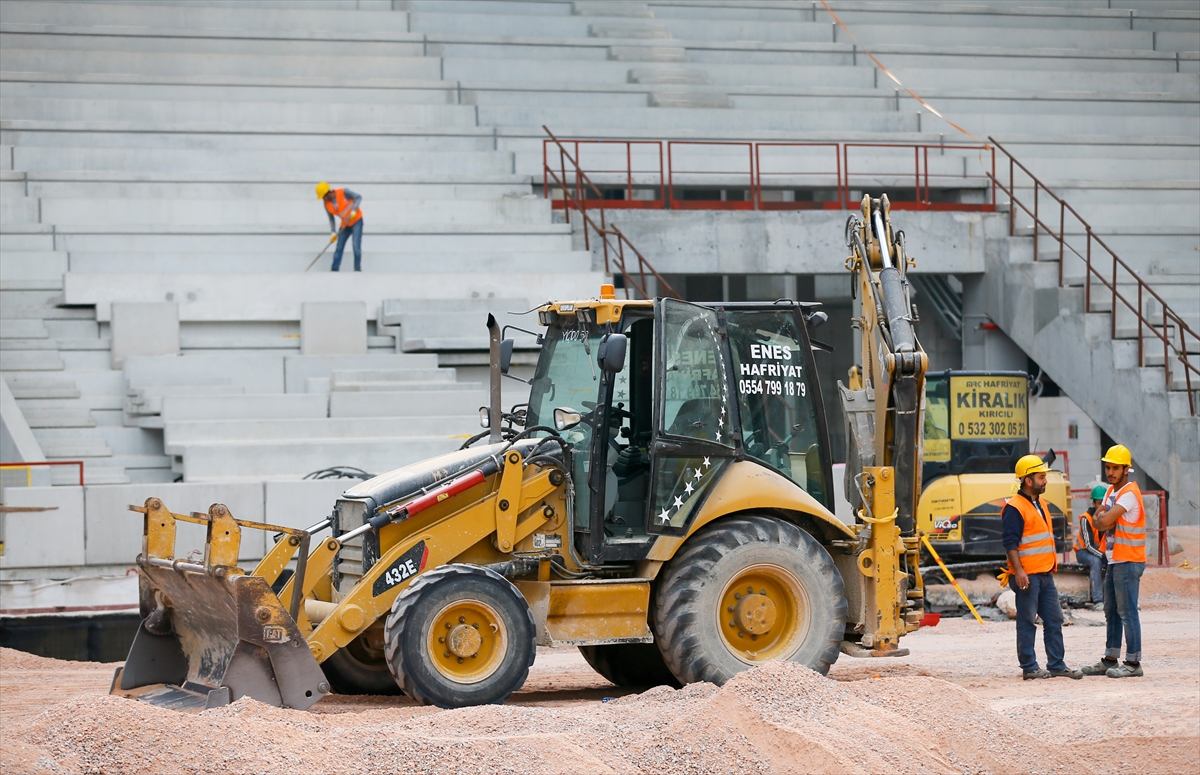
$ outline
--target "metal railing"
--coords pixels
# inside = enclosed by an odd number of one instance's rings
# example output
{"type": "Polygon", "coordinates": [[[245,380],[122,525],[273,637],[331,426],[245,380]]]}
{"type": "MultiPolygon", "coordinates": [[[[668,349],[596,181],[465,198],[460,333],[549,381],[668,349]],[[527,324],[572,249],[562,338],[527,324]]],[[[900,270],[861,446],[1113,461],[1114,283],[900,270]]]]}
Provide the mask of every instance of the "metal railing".
{"type": "Polygon", "coordinates": [[[552,135],[543,142],[544,194],[556,209],[575,207],[581,202],[589,208],[701,210],[856,210],[863,191],[888,190],[893,210],[914,210],[995,212],[995,152],[989,146],[906,143],[786,142],[574,139],[560,140],[552,135]],[[939,193],[976,188],[983,196],[981,202],[943,201],[939,193]],[[586,171],[586,183],[575,177],[562,156],[569,145],[575,170],[586,171]],[[969,154],[945,156],[947,151],[974,151],[981,171],[972,173],[969,154]],[[557,189],[563,192],[562,199],[554,197],[557,189]],[[568,189],[575,201],[568,202],[568,189]],[[557,168],[553,155],[559,153],[557,168]]]}
{"type": "Polygon", "coordinates": [[[1064,270],[1069,259],[1083,268],[1084,313],[1093,312],[1093,285],[1099,283],[1098,293],[1109,298],[1110,338],[1118,340],[1118,320],[1123,310],[1132,313],[1136,321],[1138,367],[1146,367],[1146,343],[1157,339],[1162,346],[1164,374],[1167,392],[1172,390],[1171,362],[1176,359],[1182,367],[1190,414],[1196,416],[1195,388],[1200,388],[1200,367],[1188,360],[1189,353],[1200,354],[1200,336],[1127,264],[1101,239],[1071,205],[1053,192],[998,142],[989,136],[989,141],[1007,157],[1009,170],[1007,187],[992,170],[992,183],[1010,199],[1009,216],[1010,237],[1017,233],[1017,209],[1032,217],[1034,261],[1040,261],[1039,240],[1042,235],[1049,236],[1057,246],[1058,278],[1059,287],[1065,287],[1073,277],[1064,270]],[[1157,302],[1156,321],[1152,322],[1145,311],[1150,300],[1157,302]],[[1016,193],[1031,189],[1031,196],[1023,201],[1016,193]],[[1094,246],[1099,249],[1100,256],[1093,256],[1094,246]],[[1121,286],[1133,289],[1122,292],[1121,286]],[[1130,298],[1136,292],[1136,303],[1130,298]]]}
{"type": "Polygon", "coordinates": [[[84,463],[81,461],[45,461],[43,462],[0,462],[0,470],[25,469],[25,486],[30,486],[32,479],[32,467],[38,467],[67,466],[76,466],[78,469],[78,486],[84,486],[84,463]]]}
{"type": "MultiPolygon", "coordinates": [[[[572,210],[582,219],[585,249],[589,250],[592,232],[600,239],[606,273],[620,275],[627,299],[631,288],[643,298],[651,298],[655,295],[679,297],[670,283],[662,277],[621,231],[607,220],[606,209],[611,203],[578,165],[578,141],[566,141],[576,144],[576,155],[572,156],[566,147],[547,127],[542,126],[549,138],[544,142],[544,189],[548,196],[552,183],[562,194],[562,205],[569,224],[572,210]],[[546,149],[551,142],[558,150],[558,171],[551,167],[546,149]],[[647,276],[652,276],[657,282],[657,293],[650,293],[647,288],[647,276]],[[636,259],[636,267],[631,271],[627,261],[627,249],[636,259]],[[599,224],[589,211],[598,212],[599,224]]],[[[629,185],[632,192],[632,178],[629,185]]]]}

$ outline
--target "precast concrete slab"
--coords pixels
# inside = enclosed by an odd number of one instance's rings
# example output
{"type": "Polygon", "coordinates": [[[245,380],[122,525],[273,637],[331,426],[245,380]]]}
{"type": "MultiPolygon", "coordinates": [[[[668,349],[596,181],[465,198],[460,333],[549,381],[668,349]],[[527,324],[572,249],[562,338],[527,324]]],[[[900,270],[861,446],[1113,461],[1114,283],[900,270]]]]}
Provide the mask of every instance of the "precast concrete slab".
{"type": "Polygon", "coordinates": [[[210,354],[189,354],[177,357],[128,357],[123,367],[124,378],[131,389],[159,385],[223,384],[232,384],[252,393],[284,393],[284,356],[279,354],[227,352],[210,354]]]}
{"type": "Polygon", "coordinates": [[[0,556],[0,569],[6,570],[18,568],[58,566],[82,566],[85,562],[84,487],[7,487],[4,491],[4,505],[14,508],[22,507],[45,510],[27,512],[11,511],[5,514],[5,553],[0,556]]]}
{"type": "Polygon", "coordinates": [[[460,299],[499,297],[520,286],[531,298],[546,299],[584,298],[594,296],[607,277],[601,273],[496,275],[480,272],[448,289],[444,274],[392,275],[361,273],[272,275],[160,274],[156,275],[90,274],[68,273],[63,292],[68,305],[96,305],[97,321],[109,321],[113,303],[148,301],[169,298],[179,304],[180,320],[300,320],[301,304],[307,301],[365,301],[368,320],[375,320],[382,300],[401,298],[427,299],[444,297],[451,290],[460,299]],[[273,288],[270,297],[262,297],[261,288],[273,288]]]}
{"type": "MultiPolygon", "coordinates": [[[[448,416],[466,416],[477,413],[479,407],[487,405],[488,401],[486,390],[469,391],[350,392],[329,394],[330,418],[375,417],[448,416]]],[[[466,429],[469,435],[478,431],[466,429]]]]}
{"type": "Polygon", "coordinates": [[[167,455],[180,455],[184,445],[191,443],[243,442],[260,440],[317,442],[324,439],[354,439],[373,438],[396,439],[407,437],[435,436],[442,434],[456,435],[464,429],[478,424],[477,415],[452,416],[369,417],[361,418],[310,418],[186,421],[170,421],[163,424],[163,447],[167,455]]]}
{"type": "Polygon", "coordinates": [[[161,418],[163,423],[179,420],[317,418],[328,416],[328,400],[326,396],[317,394],[280,394],[207,395],[187,395],[167,396],[163,397],[161,418]]]}

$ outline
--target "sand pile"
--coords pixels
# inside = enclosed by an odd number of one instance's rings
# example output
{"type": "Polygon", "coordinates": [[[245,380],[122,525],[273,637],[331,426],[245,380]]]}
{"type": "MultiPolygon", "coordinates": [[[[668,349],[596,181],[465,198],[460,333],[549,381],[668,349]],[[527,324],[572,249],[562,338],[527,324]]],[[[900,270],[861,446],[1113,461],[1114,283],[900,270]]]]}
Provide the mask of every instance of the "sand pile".
{"type": "Polygon", "coordinates": [[[677,691],[664,687],[604,702],[566,707],[491,706],[445,711],[407,706],[330,714],[282,710],[249,700],[195,715],[163,710],[127,699],[104,696],[81,697],[58,704],[6,731],[1,764],[4,772],[89,773],[295,773],[299,772],[516,773],[795,773],[929,772],[934,773],[1059,772],[1060,752],[1036,740],[954,684],[927,678],[888,678],[847,683],[835,682],[795,664],[775,663],[744,673],[722,688],[700,683],[677,691]]]}

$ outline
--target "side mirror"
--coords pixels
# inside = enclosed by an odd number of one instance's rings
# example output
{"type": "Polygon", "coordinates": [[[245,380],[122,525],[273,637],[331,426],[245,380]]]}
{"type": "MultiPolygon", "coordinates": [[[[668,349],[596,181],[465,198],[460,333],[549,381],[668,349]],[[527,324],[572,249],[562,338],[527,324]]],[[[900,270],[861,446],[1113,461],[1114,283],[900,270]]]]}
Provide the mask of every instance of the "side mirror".
{"type": "Polygon", "coordinates": [[[600,340],[597,352],[597,361],[602,371],[609,373],[618,373],[624,368],[627,348],[627,337],[622,334],[608,334],[600,340]]]}
{"type": "Polygon", "coordinates": [[[824,324],[828,319],[828,315],[822,311],[816,311],[805,317],[810,328],[815,328],[824,324]]]}
{"type": "Polygon", "coordinates": [[[1046,466],[1051,466],[1056,461],[1057,455],[1053,449],[1049,449],[1047,453],[1041,457],[1046,466]]]}
{"type": "Polygon", "coordinates": [[[499,365],[501,374],[507,374],[510,367],[513,353],[514,343],[514,339],[505,339],[500,342],[499,365]]]}
{"type": "Polygon", "coordinates": [[[567,407],[554,408],[554,424],[556,429],[561,432],[568,430],[579,424],[582,420],[582,414],[575,410],[567,407]]]}
{"type": "Polygon", "coordinates": [[[490,408],[485,406],[486,407],[480,407],[479,412],[479,416],[480,426],[485,429],[490,428],[490,421],[491,417],[490,408]]]}

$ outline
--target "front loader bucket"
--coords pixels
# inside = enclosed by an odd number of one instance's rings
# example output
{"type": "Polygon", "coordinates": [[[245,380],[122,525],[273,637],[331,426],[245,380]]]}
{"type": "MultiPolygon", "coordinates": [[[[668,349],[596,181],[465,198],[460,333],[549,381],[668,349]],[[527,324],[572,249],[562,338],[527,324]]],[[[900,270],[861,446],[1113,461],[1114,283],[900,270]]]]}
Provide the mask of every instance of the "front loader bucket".
{"type": "MultiPolygon", "coordinates": [[[[279,707],[306,709],[330,691],[327,682],[295,620],[273,591],[267,577],[248,575],[234,565],[202,565],[147,555],[149,541],[144,541],[144,552],[137,558],[144,598],[156,606],[141,623],[124,666],[115,674],[111,692],[165,707],[194,711],[224,705],[245,696],[279,707]]],[[[148,538],[172,516],[157,499],[149,499],[146,509],[148,538]]],[[[220,552],[213,550],[213,524],[220,530],[238,527],[223,506],[214,505],[209,511],[229,518],[211,523],[206,559],[220,552]]],[[[203,515],[193,514],[195,521],[203,521],[203,515]]]]}

